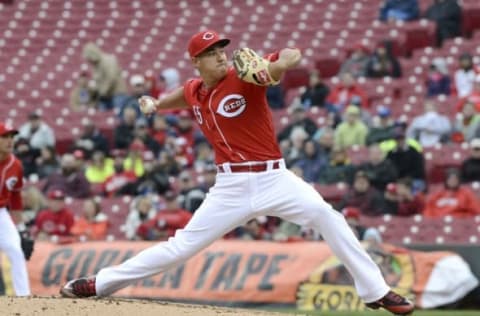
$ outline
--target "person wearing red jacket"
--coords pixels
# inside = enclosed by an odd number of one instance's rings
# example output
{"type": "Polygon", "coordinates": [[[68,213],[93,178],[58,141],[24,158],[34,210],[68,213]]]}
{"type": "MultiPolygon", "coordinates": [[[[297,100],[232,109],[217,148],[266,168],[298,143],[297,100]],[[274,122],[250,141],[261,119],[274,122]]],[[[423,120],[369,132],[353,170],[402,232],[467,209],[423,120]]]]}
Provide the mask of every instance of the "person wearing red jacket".
{"type": "Polygon", "coordinates": [[[359,105],[363,109],[369,109],[368,97],[366,93],[355,81],[355,79],[352,74],[347,72],[347,73],[342,74],[341,79],[342,82],[334,87],[330,93],[327,99],[327,107],[335,111],[335,112],[342,113],[343,111],[348,105],[353,104],[359,105]]]}
{"type": "Polygon", "coordinates": [[[21,245],[21,238],[12,218],[18,218],[18,211],[23,210],[21,195],[21,191],[23,184],[23,168],[21,163],[12,153],[14,140],[13,142],[13,136],[19,133],[13,129],[0,122],[0,251],[4,252],[10,261],[12,278],[14,291],[17,296],[30,296],[30,289],[26,261],[21,245]]]}
{"type": "Polygon", "coordinates": [[[165,194],[165,199],[166,205],[165,209],[160,210],[154,218],[143,223],[137,228],[137,236],[145,240],[164,240],[175,235],[176,230],[184,227],[189,221],[192,216],[192,214],[186,210],[179,207],[177,200],[177,195],[172,191],[167,191],[165,194]]]}

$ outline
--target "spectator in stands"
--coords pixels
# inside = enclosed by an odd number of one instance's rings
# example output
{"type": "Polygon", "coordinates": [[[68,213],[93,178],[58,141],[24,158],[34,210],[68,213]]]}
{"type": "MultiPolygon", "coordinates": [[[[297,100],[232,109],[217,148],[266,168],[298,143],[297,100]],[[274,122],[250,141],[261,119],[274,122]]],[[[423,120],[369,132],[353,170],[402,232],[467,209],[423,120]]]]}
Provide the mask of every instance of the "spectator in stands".
{"type": "Polygon", "coordinates": [[[436,192],[431,193],[427,195],[427,203],[423,214],[428,217],[439,217],[449,215],[457,217],[467,217],[480,214],[480,207],[479,202],[473,191],[466,186],[461,185],[459,170],[453,168],[446,171],[445,187],[436,192]]]}
{"type": "Polygon", "coordinates": [[[473,63],[472,56],[468,53],[463,53],[459,58],[459,67],[456,71],[454,75],[455,86],[457,93],[458,97],[463,98],[468,96],[473,90],[475,82],[476,74],[473,63]]]}
{"type": "Polygon", "coordinates": [[[178,188],[179,193],[178,200],[180,207],[192,213],[198,208],[203,201],[206,193],[200,186],[196,184],[196,180],[193,179],[189,171],[185,170],[180,173],[179,177],[178,188]]]}
{"type": "Polygon", "coordinates": [[[165,143],[167,136],[172,133],[171,129],[164,115],[162,115],[158,113],[157,112],[154,116],[153,121],[152,128],[150,132],[153,138],[159,145],[163,147],[165,143]]]}
{"type": "Polygon", "coordinates": [[[22,138],[17,138],[14,144],[14,154],[22,163],[24,174],[24,176],[28,178],[31,174],[37,174],[37,166],[35,162],[37,158],[38,158],[40,154],[40,150],[32,148],[29,143],[28,139],[22,138]]]}
{"type": "Polygon", "coordinates": [[[395,143],[395,147],[387,153],[387,157],[396,167],[399,178],[408,178],[412,179],[412,186],[415,192],[422,191],[426,188],[425,179],[425,161],[421,152],[416,148],[406,141],[406,136],[404,128],[400,127],[397,127],[394,132],[395,143]]]}
{"type": "Polygon", "coordinates": [[[104,155],[103,151],[98,150],[93,153],[91,163],[87,167],[85,171],[85,175],[88,181],[92,184],[100,184],[106,181],[106,179],[115,173],[113,159],[104,155]]]}
{"type": "Polygon", "coordinates": [[[137,119],[137,110],[130,107],[125,108],[123,113],[123,117],[120,123],[116,127],[114,131],[114,148],[121,149],[127,149],[132,141],[133,141],[134,135],[135,124],[137,119]]]}
{"type": "Polygon", "coordinates": [[[399,78],[402,74],[400,64],[397,58],[393,55],[391,45],[392,47],[392,43],[388,41],[384,41],[378,45],[373,53],[369,58],[366,67],[366,76],[370,78],[380,78],[387,77],[399,78]]]}
{"type": "Polygon", "coordinates": [[[394,182],[388,184],[384,193],[385,205],[385,212],[399,216],[409,216],[422,213],[425,206],[425,200],[423,192],[414,192],[412,189],[412,185],[410,179],[406,178],[402,178],[394,182]]]}
{"type": "Polygon", "coordinates": [[[311,139],[304,140],[302,151],[300,157],[293,165],[302,169],[303,178],[305,181],[313,183],[317,181],[323,169],[327,167],[329,162],[329,156],[320,150],[320,146],[316,142],[311,139]]]}
{"type": "Polygon", "coordinates": [[[310,137],[315,133],[317,129],[317,125],[312,119],[308,117],[306,112],[304,108],[299,104],[297,104],[292,106],[289,110],[290,114],[291,123],[286,126],[278,135],[277,137],[280,142],[289,139],[293,130],[296,128],[301,127],[308,135],[310,137]]]}
{"type": "Polygon", "coordinates": [[[189,221],[193,214],[180,207],[177,201],[177,194],[172,191],[167,191],[164,196],[166,203],[165,208],[159,210],[154,218],[151,219],[142,223],[137,229],[136,235],[144,240],[165,240],[175,235],[175,232],[179,229],[183,228],[189,221]]]}
{"type": "Polygon", "coordinates": [[[90,73],[87,71],[81,71],[76,84],[72,90],[70,96],[70,105],[71,109],[75,111],[79,111],[84,110],[90,108],[96,108],[97,105],[95,93],[92,89],[90,82],[90,73]]]}
{"type": "Polygon", "coordinates": [[[74,221],[74,216],[72,211],[66,207],[64,200],[66,196],[62,190],[57,189],[48,192],[47,196],[48,198],[48,208],[40,211],[35,220],[35,225],[33,229],[33,234],[37,240],[48,240],[52,238],[60,240],[72,240],[65,237],[71,236],[71,231],[74,221]]]}
{"type": "Polygon", "coordinates": [[[341,65],[338,75],[342,75],[346,73],[350,74],[355,78],[362,77],[366,76],[367,72],[367,65],[369,61],[368,50],[362,43],[356,43],[351,49],[350,55],[341,65]]]}
{"type": "Polygon", "coordinates": [[[93,77],[94,85],[93,89],[98,96],[100,109],[107,109],[118,108],[123,102],[126,92],[126,86],[121,73],[122,71],[115,56],[104,52],[92,42],[88,42],[83,48],[83,56],[88,63],[90,63],[93,68],[93,77]]]}
{"type": "Polygon", "coordinates": [[[131,108],[135,109],[137,113],[137,117],[144,116],[139,109],[139,105],[138,100],[142,95],[146,95],[148,92],[145,81],[145,77],[140,74],[135,74],[130,77],[129,82],[129,91],[119,109],[118,108],[118,113],[119,117],[123,117],[123,113],[126,108],[131,108]]]}
{"type": "Polygon", "coordinates": [[[194,158],[195,156],[194,166],[194,170],[203,170],[213,164],[214,164],[214,153],[211,146],[208,142],[202,141],[201,141],[196,144],[195,148],[194,158]]]}
{"type": "Polygon", "coordinates": [[[150,195],[143,195],[135,198],[132,202],[131,207],[124,226],[125,228],[125,235],[128,240],[137,240],[141,239],[136,235],[138,227],[143,223],[155,217],[157,212],[156,208],[153,201],[153,197],[150,195]]]}
{"type": "Polygon", "coordinates": [[[243,240],[271,240],[272,235],[264,226],[267,221],[267,217],[263,216],[259,216],[250,220],[244,225],[235,229],[235,238],[243,240]]]}
{"type": "Polygon", "coordinates": [[[145,173],[144,160],[144,155],[147,151],[147,148],[141,139],[135,138],[130,145],[127,152],[127,155],[124,161],[124,170],[129,171],[133,171],[136,177],[140,177],[145,173]]]}
{"type": "Polygon", "coordinates": [[[274,85],[268,87],[266,93],[267,101],[269,105],[270,108],[275,109],[281,109],[285,107],[284,92],[282,88],[282,85],[274,85]]]}
{"type": "Polygon", "coordinates": [[[383,105],[379,105],[377,109],[376,115],[372,118],[372,123],[366,138],[366,144],[369,145],[381,142],[393,138],[394,122],[391,117],[391,109],[383,105]]]}
{"type": "Polygon", "coordinates": [[[410,125],[407,130],[407,137],[415,138],[424,147],[430,147],[441,142],[446,142],[450,137],[452,130],[450,121],[448,117],[439,113],[438,113],[436,104],[432,101],[426,101],[424,107],[424,113],[418,116],[414,117],[410,125]]]}
{"type": "Polygon", "coordinates": [[[327,84],[324,83],[319,72],[317,71],[311,71],[309,78],[309,84],[305,90],[302,94],[300,98],[303,108],[309,108],[314,106],[319,107],[325,107],[325,102],[330,91],[330,89],[327,84]]]}
{"type": "Polygon", "coordinates": [[[102,191],[104,195],[109,197],[116,196],[123,187],[130,183],[134,183],[137,178],[134,172],[124,169],[124,153],[117,152],[114,159],[113,167],[115,172],[113,174],[106,178],[102,185],[102,191]]]}
{"type": "Polygon", "coordinates": [[[327,112],[325,119],[325,123],[321,126],[319,127],[315,133],[312,138],[316,141],[320,143],[321,143],[321,139],[325,133],[331,134],[332,138],[332,142],[333,140],[333,135],[337,126],[342,120],[340,116],[337,113],[333,112],[327,112]]]}
{"type": "Polygon", "coordinates": [[[173,152],[169,152],[168,150],[162,150],[159,155],[158,160],[158,165],[162,172],[171,176],[176,176],[180,173],[181,169],[181,164],[177,161],[175,156],[173,152]]]}
{"type": "Polygon", "coordinates": [[[314,139],[318,145],[318,150],[322,152],[322,154],[328,157],[328,159],[329,159],[331,151],[334,146],[334,139],[335,131],[332,129],[324,129],[322,133],[317,136],[314,137],[314,139]]]}
{"type": "Polygon", "coordinates": [[[474,104],[470,102],[466,102],[463,107],[462,112],[457,114],[455,118],[454,133],[452,136],[452,140],[459,142],[470,141],[477,136],[480,128],[480,115],[477,111],[474,104]]]}
{"type": "Polygon", "coordinates": [[[333,147],[330,153],[330,158],[329,165],[322,171],[318,180],[318,183],[323,184],[334,184],[340,182],[346,183],[351,181],[354,170],[355,169],[348,158],[348,156],[345,148],[337,147],[333,147]]]}
{"type": "Polygon", "coordinates": [[[469,95],[466,96],[460,99],[456,106],[457,113],[458,112],[462,111],[464,105],[468,102],[473,103],[477,112],[480,112],[480,74],[479,74],[477,75],[476,75],[473,88],[469,95]]]}
{"type": "Polygon", "coordinates": [[[139,118],[136,122],[135,125],[134,134],[135,140],[140,140],[145,146],[145,150],[148,150],[151,151],[156,157],[161,149],[161,148],[160,144],[151,136],[149,130],[149,126],[147,120],[143,118],[139,118]]]}
{"type": "Polygon", "coordinates": [[[200,188],[203,192],[207,193],[209,190],[215,183],[217,171],[217,166],[213,163],[209,163],[211,164],[206,165],[204,169],[203,170],[201,179],[200,184],[200,188]]]}
{"type": "Polygon", "coordinates": [[[152,72],[147,72],[144,77],[145,79],[145,88],[146,94],[151,96],[157,99],[162,92],[162,88],[158,85],[157,79],[150,73],[152,72]]]}
{"type": "Polygon", "coordinates": [[[362,108],[368,108],[368,97],[365,91],[357,84],[355,79],[351,73],[346,72],[341,75],[341,83],[335,86],[329,95],[327,99],[327,108],[329,111],[333,111],[337,113],[342,113],[347,106],[353,103],[358,103],[360,104],[362,108]]]}
{"type": "Polygon", "coordinates": [[[47,146],[55,147],[55,137],[53,129],[46,123],[42,120],[41,115],[37,112],[33,112],[28,115],[28,121],[20,127],[19,131],[18,138],[23,138],[29,140],[31,148],[39,150],[47,146]]]}
{"type": "Polygon", "coordinates": [[[335,134],[335,145],[339,147],[348,148],[354,145],[358,145],[362,146],[365,145],[368,132],[368,128],[361,120],[360,116],[361,112],[360,108],[354,105],[349,105],[345,111],[345,120],[336,127],[335,134]]]}
{"type": "Polygon", "coordinates": [[[409,21],[417,19],[419,16],[419,8],[417,0],[384,0],[384,1],[380,9],[380,14],[379,19],[384,22],[397,21],[409,21]]]}
{"type": "Polygon", "coordinates": [[[438,47],[441,47],[444,40],[449,38],[453,38],[461,35],[462,17],[462,10],[457,0],[433,0],[433,2],[427,9],[424,15],[427,19],[434,21],[436,24],[436,43],[438,47]]]}
{"type": "Polygon", "coordinates": [[[288,141],[283,141],[282,144],[283,156],[285,160],[287,167],[293,166],[298,160],[302,157],[303,153],[304,142],[309,138],[309,136],[302,127],[296,127],[291,131],[290,137],[288,141]]]}
{"type": "Polygon", "coordinates": [[[21,193],[23,209],[21,213],[21,221],[29,230],[35,223],[35,219],[39,211],[46,208],[47,204],[46,198],[43,194],[40,189],[35,186],[31,185],[23,188],[21,193]]]}
{"type": "Polygon", "coordinates": [[[470,156],[465,159],[462,163],[461,168],[461,176],[462,182],[469,182],[480,181],[480,138],[475,138],[470,141],[470,156]]]}
{"type": "Polygon", "coordinates": [[[187,110],[181,110],[178,114],[178,119],[175,125],[176,138],[178,139],[183,138],[186,146],[192,149],[199,134],[195,128],[195,126],[191,112],[187,110]]]}
{"type": "Polygon", "coordinates": [[[107,215],[102,212],[101,205],[96,199],[92,198],[84,200],[83,205],[83,209],[80,217],[76,217],[73,225],[71,229],[71,234],[75,236],[82,241],[105,240],[107,234],[107,230],[109,225],[109,221],[107,215]]]}
{"type": "Polygon", "coordinates": [[[86,159],[90,159],[93,152],[97,150],[103,151],[105,155],[108,155],[110,146],[109,142],[105,136],[95,124],[95,122],[90,119],[86,118],[82,121],[83,128],[83,132],[79,138],[75,140],[74,147],[76,149],[81,149],[85,155],[86,159]]]}
{"type": "Polygon", "coordinates": [[[347,207],[357,207],[363,215],[370,216],[378,216],[384,214],[384,202],[382,194],[373,187],[371,186],[369,176],[362,170],[356,172],[353,181],[353,183],[338,205],[337,209],[343,209],[347,207]]]}
{"type": "Polygon", "coordinates": [[[451,82],[450,78],[449,73],[445,59],[441,57],[435,57],[432,61],[426,79],[427,97],[433,97],[439,95],[450,95],[451,87],[451,82]]]}
{"type": "Polygon", "coordinates": [[[118,192],[118,196],[123,194],[130,195],[155,194],[162,194],[170,189],[169,175],[178,175],[178,168],[174,173],[170,174],[172,166],[167,163],[161,152],[160,156],[158,160],[144,160],[143,164],[144,172],[142,176],[138,177],[136,181],[127,183],[118,192]]]}
{"type": "Polygon", "coordinates": [[[388,183],[396,181],[398,177],[398,173],[396,168],[390,160],[386,159],[385,154],[377,144],[373,144],[369,146],[369,154],[368,161],[357,166],[357,170],[361,170],[365,172],[369,178],[371,185],[379,191],[382,192],[384,191],[388,183]]]}
{"type": "MultiPolygon", "coordinates": [[[[162,84],[162,92],[159,96],[161,99],[163,96],[168,94],[177,88],[180,87],[181,83],[180,74],[178,70],[174,68],[167,68],[162,71],[159,78],[162,84]]],[[[179,110],[165,110],[163,112],[169,124],[175,124],[177,119],[176,115],[178,114],[179,110]]]]}
{"type": "Polygon", "coordinates": [[[36,158],[35,162],[36,166],[36,172],[41,179],[45,178],[49,176],[60,169],[60,164],[56,154],[55,148],[47,146],[40,150],[40,156],[36,158]]]}
{"type": "Polygon", "coordinates": [[[381,233],[374,227],[368,227],[364,225],[360,224],[360,217],[361,213],[359,209],[355,207],[345,207],[341,212],[345,218],[352,230],[360,241],[365,241],[373,243],[382,243],[382,238],[381,233]]]}
{"type": "Polygon", "coordinates": [[[84,198],[89,197],[91,193],[90,188],[90,184],[86,178],[83,170],[79,170],[77,164],[75,157],[72,154],[68,153],[62,156],[60,164],[60,170],[50,175],[42,189],[43,192],[48,192],[52,190],[60,190],[70,197],[77,198],[84,198]]]}

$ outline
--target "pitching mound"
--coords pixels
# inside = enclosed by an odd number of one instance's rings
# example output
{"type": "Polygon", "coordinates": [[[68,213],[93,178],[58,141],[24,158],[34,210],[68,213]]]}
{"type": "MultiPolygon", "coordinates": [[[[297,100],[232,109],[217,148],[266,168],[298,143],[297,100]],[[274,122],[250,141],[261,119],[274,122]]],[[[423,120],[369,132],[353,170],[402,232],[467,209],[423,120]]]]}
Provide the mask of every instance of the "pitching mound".
{"type": "Polygon", "coordinates": [[[0,297],[0,310],[1,315],[26,316],[34,315],[49,316],[85,316],[83,315],[128,316],[137,315],[144,316],[157,315],[168,316],[181,316],[185,315],[192,316],[284,316],[287,314],[272,313],[252,310],[226,308],[210,306],[180,304],[152,301],[119,299],[115,298],[101,299],[68,299],[57,297],[34,297],[28,298],[6,297],[0,297]]]}

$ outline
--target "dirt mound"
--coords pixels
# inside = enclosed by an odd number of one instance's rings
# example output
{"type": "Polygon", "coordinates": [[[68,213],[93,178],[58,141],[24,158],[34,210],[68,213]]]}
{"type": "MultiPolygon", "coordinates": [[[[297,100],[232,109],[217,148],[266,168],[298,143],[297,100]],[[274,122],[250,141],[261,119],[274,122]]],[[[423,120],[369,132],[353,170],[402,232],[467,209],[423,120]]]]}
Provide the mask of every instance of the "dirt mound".
{"type": "Polygon", "coordinates": [[[31,297],[27,298],[7,297],[0,297],[0,315],[17,316],[60,316],[94,316],[98,315],[113,316],[132,316],[136,315],[147,316],[153,315],[172,316],[182,316],[184,315],[193,316],[284,316],[288,314],[271,313],[260,311],[240,309],[235,309],[201,305],[193,305],[170,303],[156,301],[136,300],[131,300],[114,298],[94,299],[69,299],[57,297],[31,297]]]}

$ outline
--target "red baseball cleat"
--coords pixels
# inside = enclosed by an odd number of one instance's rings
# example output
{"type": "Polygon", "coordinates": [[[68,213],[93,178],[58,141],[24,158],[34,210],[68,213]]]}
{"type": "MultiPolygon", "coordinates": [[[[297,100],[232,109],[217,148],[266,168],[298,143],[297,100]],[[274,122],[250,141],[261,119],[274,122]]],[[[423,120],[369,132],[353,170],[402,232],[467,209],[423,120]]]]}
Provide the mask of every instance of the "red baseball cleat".
{"type": "Polygon", "coordinates": [[[71,298],[84,298],[89,297],[96,296],[95,281],[95,276],[77,279],[72,280],[66,283],[60,290],[61,296],[71,298]]]}
{"type": "Polygon", "coordinates": [[[370,303],[366,303],[366,306],[372,309],[376,309],[383,308],[388,311],[396,315],[409,315],[413,313],[414,309],[414,304],[407,299],[400,295],[390,290],[384,297],[376,301],[370,303]]]}

